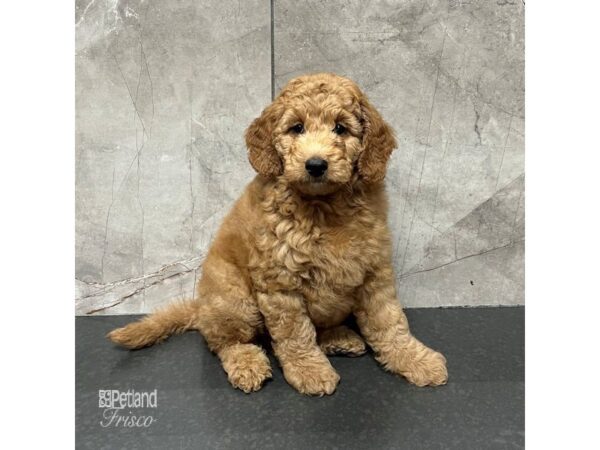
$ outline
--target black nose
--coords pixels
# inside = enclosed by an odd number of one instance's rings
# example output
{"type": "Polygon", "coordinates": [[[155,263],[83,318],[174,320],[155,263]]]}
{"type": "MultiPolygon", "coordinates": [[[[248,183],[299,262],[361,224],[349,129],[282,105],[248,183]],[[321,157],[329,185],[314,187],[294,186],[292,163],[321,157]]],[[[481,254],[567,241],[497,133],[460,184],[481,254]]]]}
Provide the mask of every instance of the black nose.
{"type": "Polygon", "coordinates": [[[305,166],[306,169],[309,174],[314,177],[319,177],[323,175],[326,171],[328,167],[327,161],[320,158],[311,158],[306,161],[305,166]]]}

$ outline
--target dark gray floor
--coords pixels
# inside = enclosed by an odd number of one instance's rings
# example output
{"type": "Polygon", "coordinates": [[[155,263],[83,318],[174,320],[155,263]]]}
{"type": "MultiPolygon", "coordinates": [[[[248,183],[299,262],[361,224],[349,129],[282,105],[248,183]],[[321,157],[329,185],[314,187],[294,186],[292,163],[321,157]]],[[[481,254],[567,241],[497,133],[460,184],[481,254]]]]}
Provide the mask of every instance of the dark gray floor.
{"type": "MultiPolygon", "coordinates": [[[[519,448],[524,447],[524,307],[503,308],[413,309],[407,311],[413,333],[427,344],[443,352],[447,356],[450,379],[446,386],[435,388],[418,388],[380,369],[370,353],[360,358],[333,357],[332,362],[342,378],[335,395],[317,398],[301,396],[287,385],[273,358],[274,376],[259,392],[248,395],[231,388],[217,358],[209,352],[199,335],[192,332],[172,338],[164,344],[138,351],[121,350],[103,338],[109,330],[133,320],[134,316],[82,317],[76,318],[76,448],[109,449],[140,448],[148,449],[227,448],[319,449],[424,448],[462,449],[519,448]],[[132,409],[131,414],[151,415],[157,420],[147,428],[103,427],[98,395],[100,389],[158,390],[158,408],[132,409]]],[[[127,409],[120,413],[126,416],[131,412],[127,409]]]]}

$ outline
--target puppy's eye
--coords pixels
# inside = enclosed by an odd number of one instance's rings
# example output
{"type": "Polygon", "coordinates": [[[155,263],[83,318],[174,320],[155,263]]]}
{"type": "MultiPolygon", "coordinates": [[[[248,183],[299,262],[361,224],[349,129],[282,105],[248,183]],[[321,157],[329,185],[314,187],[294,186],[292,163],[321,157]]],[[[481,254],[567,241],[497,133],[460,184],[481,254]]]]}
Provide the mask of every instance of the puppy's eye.
{"type": "Polygon", "coordinates": [[[333,130],[336,134],[341,135],[345,133],[346,132],[346,128],[342,125],[338,123],[337,122],[333,130]]]}
{"type": "Polygon", "coordinates": [[[290,127],[288,131],[293,133],[300,134],[304,133],[304,127],[302,123],[298,123],[290,127]]]}

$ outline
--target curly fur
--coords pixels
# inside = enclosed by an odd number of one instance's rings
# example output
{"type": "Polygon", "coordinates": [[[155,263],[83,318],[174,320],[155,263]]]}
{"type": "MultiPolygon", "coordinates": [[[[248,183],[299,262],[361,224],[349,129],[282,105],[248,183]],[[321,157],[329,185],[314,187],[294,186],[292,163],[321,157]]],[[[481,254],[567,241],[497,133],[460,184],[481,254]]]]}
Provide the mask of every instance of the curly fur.
{"type": "Polygon", "coordinates": [[[320,395],[333,393],[340,378],[325,355],[337,353],[355,355],[364,354],[366,341],[383,367],[419,386],[444,384],[447,380],[445,358],[418,341],[410,332],[406,317],[397,298],[391,260],[390,235],[387,224],[387,205],[383,182],[387,162],[396,142],[392,131],[352,80],[331,74],[317,74],[294,78],[245,132],[249,159],[258,175],[249,185],[224,221],[205,261],[195,300],[186,303],[176,304],[109,334],[110,339],[129,348],[140,348],[163,340],[170,334],[191,329],[200,330],[211,350],[217,353],[232,385],[246,392],[256,391],[271,374],[269,361],[254,339],[267,329],[287,382],[303,394],[320,395]],[[329,162],[325,180],[314,180],[305,172],[305,161],[314,156],[329,162]],[[340,324],[351,314],[355,316],[362,337],[340,324]],[[297,123],[303,124],[305,130],[298,134],[290,129],[297,123]],[[339,134],[332,131],[338,122],[347,130],[339,134]]]}

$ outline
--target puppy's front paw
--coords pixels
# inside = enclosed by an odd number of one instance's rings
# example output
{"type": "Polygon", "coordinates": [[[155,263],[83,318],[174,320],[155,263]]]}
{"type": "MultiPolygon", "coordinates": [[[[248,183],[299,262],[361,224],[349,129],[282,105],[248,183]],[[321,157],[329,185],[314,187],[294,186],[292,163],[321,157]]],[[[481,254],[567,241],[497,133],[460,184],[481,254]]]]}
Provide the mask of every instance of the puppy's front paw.
{"type": "Polygon", "coordinates": [[[319,396],[330,395],[335,391],[340,378],[327,359],[324,356],[324,361],[319,359],[303,358],[283,365],[284,376],[288,383],[301,393],[303,394],[319,396]]]}
{"type": "Polygon", "coordinates": [[[437,386],[447,384],[448,376],[445,357],[440,353],[427,348],[427,352],[420,359],[416,359],[407,364],[407,368],[400,373],[410,382],[420,387],[427,386],[437,386]]]}

